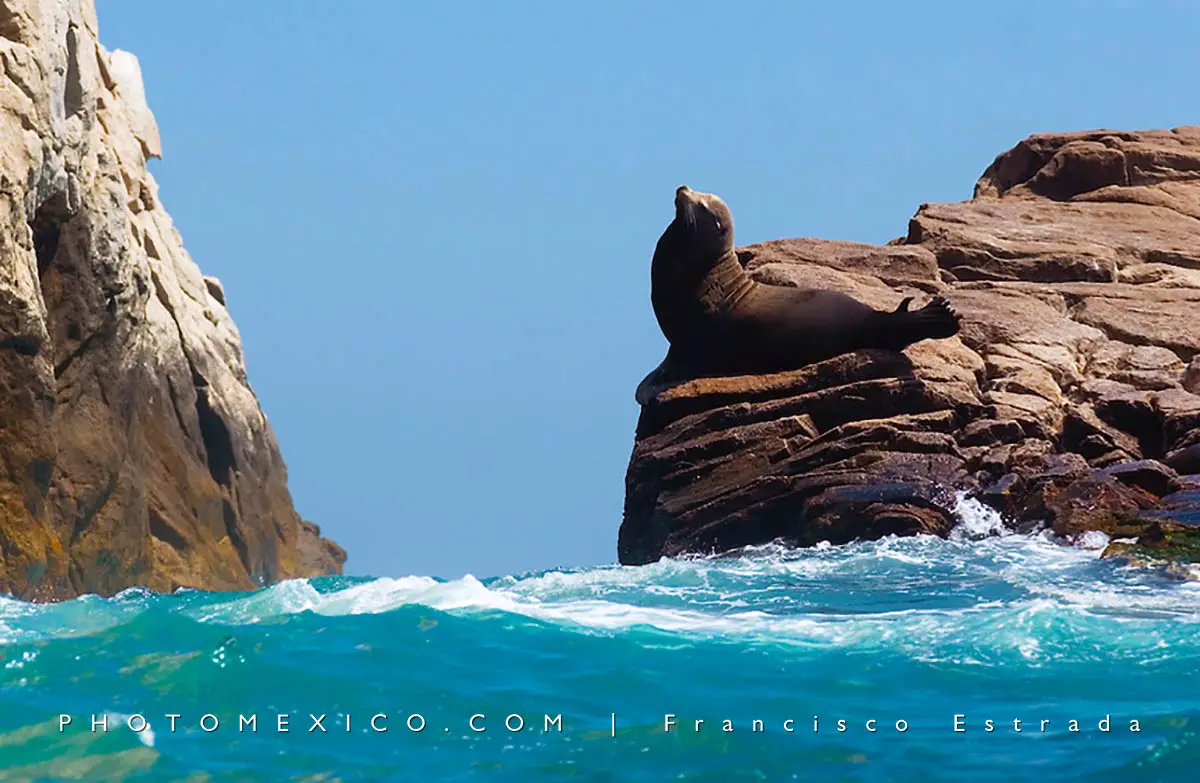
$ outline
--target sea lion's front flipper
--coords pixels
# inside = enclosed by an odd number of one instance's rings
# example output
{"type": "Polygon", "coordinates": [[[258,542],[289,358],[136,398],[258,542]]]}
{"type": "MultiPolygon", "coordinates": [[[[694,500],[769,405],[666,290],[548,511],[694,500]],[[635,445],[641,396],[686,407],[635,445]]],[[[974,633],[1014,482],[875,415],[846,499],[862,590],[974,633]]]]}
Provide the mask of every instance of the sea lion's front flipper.
{"type": "Polygon", "coordinates": [[[661,363],[644,378],[635,391],[635,399],[639,405],[647,405],[660,393],[691,378],[685,363],[681,361],[676,350],[669,347],[667,354],[661,363]]]}
{"type": "Polygon", "coordinates": [[[898,306],[894,312],[898,314],[908,312],[909,305],[913,299],[913,297],[905,297],[902,301],[898,306]]]}

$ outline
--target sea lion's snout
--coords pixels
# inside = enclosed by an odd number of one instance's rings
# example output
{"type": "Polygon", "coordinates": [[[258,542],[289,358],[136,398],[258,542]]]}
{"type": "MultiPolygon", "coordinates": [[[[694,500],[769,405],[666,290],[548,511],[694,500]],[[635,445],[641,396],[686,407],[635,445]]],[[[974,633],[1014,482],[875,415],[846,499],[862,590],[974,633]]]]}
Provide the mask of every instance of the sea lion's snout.
{"type": "Polygon", "coordinates": [[[677,217],[689,225],[694,226],[696,222],[696,213],[698,209],[702,209],[701,194],[682,184],[676,190],[676,196],[674,202],[677,217]]]}
{"type": "Polygon", "coordinates": [[[681,185],[676,190],[676,194],[674,202],[677,218],[682,220],[689,225],[694,225],[695,221],[694,211],[695,203],[695,192],[685,185],[681,185]]]}

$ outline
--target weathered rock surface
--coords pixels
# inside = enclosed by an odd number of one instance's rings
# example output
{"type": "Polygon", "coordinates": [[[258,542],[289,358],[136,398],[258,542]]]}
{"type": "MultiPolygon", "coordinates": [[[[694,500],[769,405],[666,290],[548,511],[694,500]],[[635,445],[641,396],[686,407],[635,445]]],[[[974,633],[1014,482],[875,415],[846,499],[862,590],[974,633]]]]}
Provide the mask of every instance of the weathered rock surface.
{"type": "Polygon", "coordinates": [[[778,539],[798,546],[901,534],[949,532],[956,491],[972,492],[1021,527],[1051,526],[1067,539],[1092,529],[1136,539],[1152,548],[1173,530],[1184,531],[1198,495],[1184,492],[1180,475],[1200,472],[1200,126],[1165,131],[1047,134],[1032,136],[998,157],[982,175],[969,202],[921,205],[903,237],[884,246],[806,239],[773,241],[738,251],[748,270],[761,282],[838,289],[880,308],[893,309],[904,296],[946,295],[964,319],[958,338],[917,344],[904,353],[853,353],[791,373],[730,378],[688,378],[676,367],[661,365],[637,389],[642,409],[627,478],[625,512],[617,549],[622,563],[643,563],[669,554],[717,552],[778,539]]]}
{"type": "Polygon", "coordinates": [[[202,276],[161,204],[145,161],[161,154],[156,124],[146,104],[137,59],[100,46],[92,0],[0,0],[0,549],[0,592],[41,599],[69,597],[84,592],[112,593],[135,584],[166,591],[180,585],[211,589],[246,588],[287,577],[339,572],[346,554],[293,511],[280,450],[247,380],[242,348],[219,281],[202,276]]]}

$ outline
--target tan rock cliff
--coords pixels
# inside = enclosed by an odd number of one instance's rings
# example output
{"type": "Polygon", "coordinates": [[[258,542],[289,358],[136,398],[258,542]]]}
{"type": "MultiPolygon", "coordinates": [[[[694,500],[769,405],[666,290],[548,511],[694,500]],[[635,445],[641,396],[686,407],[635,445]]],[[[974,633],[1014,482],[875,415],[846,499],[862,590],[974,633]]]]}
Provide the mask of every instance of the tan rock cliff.
{"type": "Polygon", "coordinates": [[[0,0],[0,400],[0,591],[37,599],[63,598],[86,592],[112,593],[136,584],[166,591],[180,585],[212,589],[248,588],[283,578],[340,572],[345,553],[294,512],[277,443],[249,385],[239,337],[219,282],[200,273],[163,208],[145,161],[162,153],[155,121],[147,105],[135,56],[101,47],[92,0],[0,0]]]}

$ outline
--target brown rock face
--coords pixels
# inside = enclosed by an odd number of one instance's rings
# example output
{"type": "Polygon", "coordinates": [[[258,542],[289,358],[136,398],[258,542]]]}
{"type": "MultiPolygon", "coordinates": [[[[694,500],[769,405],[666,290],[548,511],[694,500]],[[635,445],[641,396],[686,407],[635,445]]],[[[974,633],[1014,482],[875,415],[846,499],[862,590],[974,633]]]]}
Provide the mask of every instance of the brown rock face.
{"type": "Polygon", "coordinates": [[[218,280],[201,276],[159,200],[145,161],[160,154],[157,130],[145,100],[136,58],[100,47],[92,1],[0,0],[0,407],[0,592],[36,599],[66,598],[85,592],[112,593],[137,584],[164,591],[180,586],[214,589],[248,588],[283,578],[340,572],[345,553],[294,512],[277,443],[248,383],[240,341],[218,280]]]}
{"type": "Polygon", "coordinates": [[[998,157],[984,173],[970,202],[922,205],[904,238],[884,246],[807,239],[779,240],[738,251],[750,274],[762,282],[841,290],[879,309],[893,308],[906,296],[945,295],[964,318],[957,338],[916,344],[904,353],[858,352],[785,374],[728,378],[683,378],[661,365],[637,389],[642,409],[626,484],[625,512],[617,549],[622,563],[645,563],[665,555],[717,552],[778,539],[796,545],[950,530],[956,491],[969,490],[1026,528],[1049,524],[1066,537],[1088,530],[1137,535],[1128,523],[1179,487],[1177,474],[1200,471],[1200,184],[1200,126],[1168,130],[1034,135],[998,157]]]}

